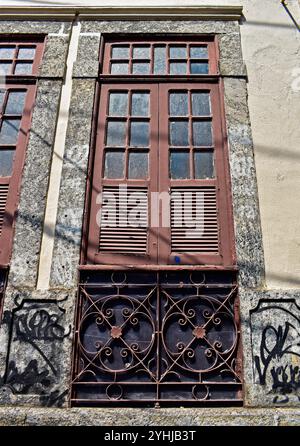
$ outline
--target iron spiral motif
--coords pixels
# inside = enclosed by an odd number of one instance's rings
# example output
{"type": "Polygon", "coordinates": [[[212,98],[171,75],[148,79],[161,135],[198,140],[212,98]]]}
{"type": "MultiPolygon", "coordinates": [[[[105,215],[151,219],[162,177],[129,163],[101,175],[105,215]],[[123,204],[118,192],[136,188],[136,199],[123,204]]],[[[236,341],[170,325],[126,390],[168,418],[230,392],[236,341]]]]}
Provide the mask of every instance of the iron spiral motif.
{"type": "Polygon", "coordinates": [[[207,404],[217,402],[241,402],[241,367],[239,355],[239,336],[237,292],[233,273],[202,272],[197,275],[186,272],[128,272],[124,273],[94,272],[83,277],[79,295],[77,332],[72,389],[72,405],[110,403],[114,404],[136,402],[147,404],[158,404],[167,402],[182,404],[184,400],[188,403],[207,404]]]}

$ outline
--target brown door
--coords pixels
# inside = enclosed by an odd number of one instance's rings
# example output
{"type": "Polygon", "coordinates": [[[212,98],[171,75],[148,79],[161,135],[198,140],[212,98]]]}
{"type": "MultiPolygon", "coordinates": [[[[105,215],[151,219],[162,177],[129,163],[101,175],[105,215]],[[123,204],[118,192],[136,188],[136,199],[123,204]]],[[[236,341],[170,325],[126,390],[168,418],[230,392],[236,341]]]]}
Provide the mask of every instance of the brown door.
{"type": "Polygon", "coordinates": [[[131,84],[119,84],[118,86],[104,85],[101,90],[100,108],[97,135],[97,144],[95,156],[88,252],[88,263],[103,263],[115,265],[133,264],[157,264],[157,228],[150,228],[151,214],[151,191],[158,191],[158,86],[154,84],[135,85],[131,84]]]}
{"type": "Polygon", "coordinates": [[[214,82],[200,83],[173,83],[135,85],[131,84],[103,85],[101,93],[96,152],[95,159],[89,237],[88,263],[101,263],[115,265],[173,264],[178,265],[232,265],[232,237],[230,227],[230,200],[226,179],[227,171],[218,84],[214,82]]]}
{"type": "Polygon", "coordinates": [[[229,200],[226,182],[226,160],[224,152],[224,137],[222,130],[218,83],[188,83],[172,84],[162,84],[159,89],[160,105],[160,117],[159,121],[160,147],[159,153],[161,166],[168,166],[168,169],[161,169],[159,179],[160,191],[167,191],[171,194],[170,219],[170,227],[160,228],[159,257],[161,263],[179,264],[232,265],[231,244],[231,233],[229,227],[229,200]]]}

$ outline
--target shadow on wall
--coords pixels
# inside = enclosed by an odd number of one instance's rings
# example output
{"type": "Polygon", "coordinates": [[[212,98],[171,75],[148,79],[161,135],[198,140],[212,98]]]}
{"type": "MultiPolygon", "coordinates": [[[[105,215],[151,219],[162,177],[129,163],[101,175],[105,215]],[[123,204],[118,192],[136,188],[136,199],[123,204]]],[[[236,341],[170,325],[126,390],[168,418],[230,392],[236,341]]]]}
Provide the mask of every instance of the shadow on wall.
{"type": "MultiPolygon", "coordinates": [[[[69,222],[65,224],[62,222],[56,224],[55,237],[59,238],[70,245],[76,246],[80,246],[81,242],[81,229],[78,225],[72,226],[69,222]]],[[[300,154],[285,149],[285,148],[266,146],[256,145],[254,151],[262,153],[274,158],[278,157],[296,160],[300,158],[300,154]]],[[[22,222],[27,224],[36,230],[39,227],[43,226],[43,231],[50,236],[54,235],[51,228],[44,224],[40,216],[36,216],[31,213],[26,213],[19,210],[18,215],[22,222]]],[[[293,277],[282,274],[268,272],[267,276],[269,280],[276,280],[284,283],[293,284],[293,286],[300,286],[300,277],[293,277]]],[[[85,176],[86,172],[78,163],[68,157],[64,156],[64,162],[70,163],[78,173],[85,176]]],[[[42,136],[34,130],[32,128],[30,132],[48,146],[52,145],[42,136]]],[[[245,269],[250,270],[256,265],[250,264],[239,264],[239,267],[245,269]]],[[[55,154],[57,156],[62,159],[59,155],[55,154]]]]}

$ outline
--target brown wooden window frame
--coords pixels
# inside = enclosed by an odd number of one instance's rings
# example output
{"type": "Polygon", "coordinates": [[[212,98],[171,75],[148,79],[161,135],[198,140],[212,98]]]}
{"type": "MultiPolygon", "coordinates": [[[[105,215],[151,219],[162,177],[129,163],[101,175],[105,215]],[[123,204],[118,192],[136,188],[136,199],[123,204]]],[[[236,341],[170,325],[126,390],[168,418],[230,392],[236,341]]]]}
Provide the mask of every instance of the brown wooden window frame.
{"type": "MultiPolygon", "coordinates": [[[[130,39],[104,36],[102,44],[103,63],[99,81],[100,102],[95,110],[100,109],[95,130],[95,156],[90,165],[91,183],[88,187],[91,193],[86,205],[90,208],[89,223],[85,224],[85,232],[89,236],[83,242],[83,252],[81,262],[100,269],[110,265],[116,267],[136,266],[171,265],[184,268],[193,265],[225,269],[235,269],[235,257],[229,169],[223,98],[223,83],[218,71],[218,45],[216,36],[198,37],[189,36],[173,37],[143,37],[131,36],[130,39]],[[170,228],[151,228],[148,241],[148,251],[146,255],[98,251],[94,246],[99,246],[100,230],[95,223],[100,206],[95,204],[97,195],[104,185],[111,186],[121,182],[103,178],[103,160],[105,132],[104,122],[108,119],[108,96],[110,91],[145,90],[151,91],[155,97],[151,104],[152,109],[150,115],[152,122],[151,132],[153,136],[152,144],[157,147],[151,152],[150,173],[148,181],[127,180],[128,186],[148,186],[150,191],[169,190],[173,187],[213,186],[216,190],[218,229],[218,253],[182,253],[178,256],[170,250],[171,237],[170,228]],[[212,116],[206,118],[212,121],[214,136],[213,149],[208,146],[204,150],[214,150],[215,178],[208,180],[170,180],[167,175],[155,179],[151,172],[169,164],[169,148],[165,138],[158,142],[158,135],[168,132],[168,123],[169,119],[167,93],[173,90],[197,90],[211,93],[212,116]],[[128,46],[129,52],[128,64],[132,66],[133,45],[149,45],[153,56],[153,47],[161,45],[180,45],[185,44],[187,48],[197,45],[202,46],[207,45],[209,72],[205,74],[188,74],[183,75],[157,74],[140,75],[132,74],[110,74],[112,47],[117,44],[128,46]],[[159,111],[159,119],[155,118],[159,111]]],[[[148,61],[153,73],[153,59],[148,61]]],[[[189,113],[188,120],[193,120],[189,113]]]]}
{"type": "Polygon", "coordinates": [[[26,150],[28,143],[32,116],[37,87],[37,77],[43,54],[45,37],[40,35],[34,36],[22,35],[14,36],[2,35],[0,38],[0,48],[15,48],[13,57],[9,59],[1,58],[1,62],[10,60],[13,68],[17,64],[19,48],[30,48],[35,47],[35,51],[34,58],[30,59],[32,62],[32,70],[30,74],[23,73],[19,74],[13,74],[14,68],[12,69],[11,73],[5,76],[5,82],[0,89],[5,92],[2,107],[0,110],[0,129],[5,119],[11,117],[15,120],[17,115],[5,115],[7,102],[10,92],[26,92],[23,112],[18,114],[18,118],[21,119],[16,141],[16,144],[4,144],[0,145],[0,150],[10,149],[15,151],[10,175],[0,177],[0,187],[6,190],[6,197],[3,191],[2,197],[1,208],[2,214],[0,240],[0,266],[5,267],[9,265],[12,249],[14,225],[19,198],[22,171],[24,166],[26,150]]]}
{"type": "MultiPolygon", "coordinates": [[[[96,94],[93,142],[94,150],[90,157],[86,202],[76,319],[71,400],[72,406],[93,405],[131,406],[135,404],[146,406],[175,405],[242,405],[241,352],[236,268],[235,261],[229,166],[227,151],[222,80],[218,72],[218,46],[216,36],[148,37],[131,35],[129,39],[110,36],[102,37],[102,54],[104,58],[96,94]],[[150,227],[151,212],[149,192],[172,192],[172,189],[200,191],[204,197],[205,219],[211,233],[208,252],[205,235],[200,241],[196,236],[182,247],[181,227],[150,227]],[[150,45],[152,53],[155,45],[196,45],[207,45],[209,69],[206,74],[154,74],[153,61],[149,60],[150,74],[132,74],[134,45],[150,45]],[[122,209],[124,202],[130,209],[130,191],[148,190],[148,200],[142,199],[141,216],[147,202],[148,236],[146,249],[143,229],[129,228],[121,224],[106,229],[104,224],[99,228],[96,217],[102,205],[98,195],[105,190],[115,193],[120,183],[128,186],[124,193],[116,197],[117,210],[123,222],[122,209]],[[132,142],[131,121],[136,118],[133,108],[133,93],[150,93],[150,108],[145,105],[138,119],[147,121],[137,145],[132,142]],[[142,168],[138,179],[130,177],[128,161],[131,150],[149,150],[148,173],[142,168]],[[126,58],[128,74],[110,74],[112,45],[126,45],[127,49],[118,53],[126,58]],[[184,175],[171,174],[171,150],[184,151],[187,166],[184,175]],[[203,174],[196,173],[195,153],[199,151],[212,153],[209,169],[203,174]],[[171,136],[172,121],[185,121],[183,143],[171,136]],[[169,103],[172,93],[184,92],[184,98],[174,100],[185,104],[178,114],[169,103]],[[193,92],[206,95],[195,99],[200,105],[193,109],[193,92]],[[117,157],[106,157],[113,148],[119,152],[117,157]],[[212,122],[203,126],[193,122],[212,122]],[[115,93],[127,93],[123,95],[111,96],[115,93]],[[204,136],[199,137],[194,127],[204,136]],[[190,250],[184,251],[186,245],[190,250]]],[[[176,199],[172,197],[170,211],[171,224],[176,220],[176,211],[172,204],[176,199]]],[[[193,215],[196,204],[191,198],[193,215]]],[[[166,66],[171,62],[166,58],[166,66]]]]}

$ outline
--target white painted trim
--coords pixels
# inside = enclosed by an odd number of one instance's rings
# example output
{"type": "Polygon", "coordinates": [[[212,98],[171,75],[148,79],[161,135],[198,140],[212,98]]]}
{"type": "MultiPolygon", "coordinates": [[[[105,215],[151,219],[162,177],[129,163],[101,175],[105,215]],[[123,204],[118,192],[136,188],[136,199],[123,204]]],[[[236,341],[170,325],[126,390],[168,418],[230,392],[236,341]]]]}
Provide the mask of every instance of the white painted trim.
{"type": "Polygon", "coordinates": [[[73,26],[69,45],[67,60],[67,66],[64,83],[62,89],[57,124],[51,169],[47,199],[41,248],[37,285],[37,290],[45,290],[49,289],[50,277],[54,246],[55,232],[59,200],[59,195],[66,139],[72,90],[72,78],[73,66],[76,60],[77,56],[81,26],[80,22],[76,19],[73,26]]]}

